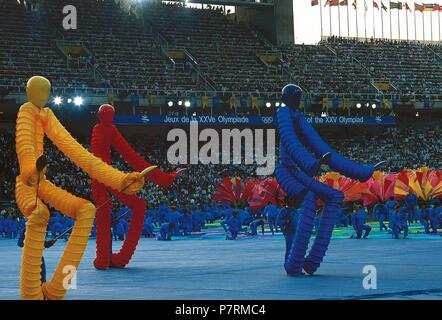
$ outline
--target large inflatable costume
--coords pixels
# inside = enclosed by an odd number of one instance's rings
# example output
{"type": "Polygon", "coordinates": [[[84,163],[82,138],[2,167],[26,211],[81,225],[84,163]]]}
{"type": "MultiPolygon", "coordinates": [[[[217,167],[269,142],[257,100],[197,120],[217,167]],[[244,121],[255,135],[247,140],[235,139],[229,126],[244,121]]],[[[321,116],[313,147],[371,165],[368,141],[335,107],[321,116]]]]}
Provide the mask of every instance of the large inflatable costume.
{"type": "Polygon", "coordinates": [[[125,194],[134,194],[142,188],[144,180],[139,172],[127,174],[113,168],[89,152],[74,139],[58,120],[51,109],[45,107],[50,95],[51,83],[45,78],[37,76],[31,78],[27,83],[26,90],[28,101],[20,107],[17,117],[16,132],[16,150],[21,174],[16,178],[16,199],[19,209],[27,217],[26,228],[26,235],[23,248],[20,280],[21,294],[22,299],[62,299],[66,293],[67,287],[64,283],[66,266],[78,268],[88,241],[95,215],[95,206],[90,202],[75,196],[49,182],[44,175],[45,169],[43,142],[45,134],[64,155],[70,159],[91,177],[106,186],[115,190],[124,190],[125,194]],[[51,280],[47,283],[41,283],[41,262],[50,213],[43,201],[76,221],[64,252],[51,280]]]}
{"type": "Polygon", "coordinates": [[[286,272],[290,275],[301,275],[303,269],[309,274],[315,273],[324,257],[331,238],[338,211],[344,198],[343,193],[324,184],[313,178],[323,163],[344,175],[362,181],[368,180],[377,166],[363,166],[349,160],[330,148],[320,137],[303,115],[299,109],[303,91],[297,85],[286,85],[282,91],[282,101],[287,106],[278,108],[277,115],[278,127],[280,135],[280,163],[275,172],[279,184],[290,197],[299,199],[303,198],[302,211],[294,241],[284,265],[286,272]],[[321,219],[315,240],[308,255],[305,257],[313,227],[317,199],[321,199],[324,203],[321,219]]]}
{"type": "MultiPolygon", "coordinates": [[[[142,232],[146,207],[145,201],[135,195],[128,195],[120,192],[102,183],[97,179],[92,180],[92,198],[97,206],[96,225],[96,251],[97,255],[93,265],[98,269],[107,269],[110,267],[123,268],[127,265],[134,253],[142,232]],[[127,235],[121,249],[118,253],[112,254],[111,221],[111,214],[112,204],[110,200],[111,194],[126,205],[131,211],[131,220],[127,235]]],[[[98,112],[100,123],[93,128],[91,140],[91,150],[93,154],[109,164],[111,160],[111,147],[113,147],[129,164],[134,169],[140,171],[144,168],[152,166],[138,154],[129,144],[121,134],[113,123],[115,111],[112,105],[101,105],[98,112]]],[[[177,172],[167,174],[158,169],[155,169],[146,176],[146,179],[162,187],[169,187],[173,182],[177,176],[177,172]]]]}

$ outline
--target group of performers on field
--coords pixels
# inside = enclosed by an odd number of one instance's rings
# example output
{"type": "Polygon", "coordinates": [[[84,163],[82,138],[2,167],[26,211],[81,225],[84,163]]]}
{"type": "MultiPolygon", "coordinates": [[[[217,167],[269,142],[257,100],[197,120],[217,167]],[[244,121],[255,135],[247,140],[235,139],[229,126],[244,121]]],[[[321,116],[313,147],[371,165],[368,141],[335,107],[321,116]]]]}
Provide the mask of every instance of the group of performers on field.
{"type": "MultiPolygon", "coordinates": [[[[206,228],[208,224],[212,224],[218,221],[227,234],[226,238],[236,238],[239,232],[249,230],[248,234],[257,236],[258,226],[263,230],[266,225],[272,234],[284,229],[284,215],[293,214],[296,222],[302,210],[286,207],[281,208],[271,204],[261,209],[254,210],[249,207],[242,209],[235,209],[223,204],[211,206],[207,205],[183,207],[162,205],[157,209],[146,209],[144,217],[144,221],[141,235],[148,238],[156,237],[155,231],[160,229],[167,230],[167,237],[157,236],[159,240],[169,239],[173,236],[187,236],[206,228]]],[[[337,217],[335,227],[342,227],[353,226],[355,233],[355,238],[366,238],[370,232],[372,227],[366,224],[367,216],[371,212],[371,220],[379,222],[379,232],[385,231],[391,233],[394,238],[398,238],[401,230],[407,238],[409,225],[419,223],[424,227],[425,233],[436,233],[438,228],[442,228],[442,207],[437,199],[432,200],[429,205],[423,203],[419,205],[409,204],[405,201],[397,201],[392,198],[385,203],[378,203],[370,208],[363,206],[359,202],[344,205],[340,210],[337,217]]],[[[128,230],[132,213],[128,207],[121,207],[119,211],[113,212],[111,220],[116,222],[111,226],[113,240],[124,240],[128,230]]],[[[49,238],[56,238],[66,230],[73,227],[73,220],[55,211],[50,217],[47,230],[49,238]]],[[[23,219],[14,219],[10,214],[6,219],[0,216],[0,233],[2,237],[15,238],[19,231],[24,231],[24,224],[23,219]]],[[[92,238],[96,238],[96,226],[95,223],[90,233],[92,238]]],[[[317,228],[320,215],[318,214],[315,219],[315,228],[317,228]]],[[[65,233],[62,238],[67,240],[70,233],[65,233]]]]}
{"type": "MultiPolygon", "coordinates": [[[[58,120],[52,110],[46,107],[51,91],[51,84],[46,78],[37,76],[29,79],[26,86],[27,102],[21,106],[17,116],[16,135],[16,149],[20,170],[16,183],[16,203],[26,219],[26,226],[20,234],[18,246],[23,247],[20,285],[22,299],[62,299],[68,290],[64,280],[65,266],[78,268],[92,231],[96,238],[96,258],[93,263],[96,269],[123,268],[128,264],[134,253],[141,235],[154,236],[154,222],[159,228],[158,240],[171,240],[173,235],[187,235],[199,230],[219,218],[228,240],[235,240],[243,227],[248,226],[250,235],[257,235],[260,227],[263,234],[266,221],[272,233],[281,229],[286,238],[287,248],[285,268],[290,275],[299,275],[301,266],[311,275],[319,267],[328,245],[334,225],[343,222],[348,215],[340,216],[343,194],[311,178],[324,163],[337,170],[362,181],[370,177],[377,166],[361,166],[342,157],[325,145],[303,118],[298,109],[301,97],[301,89],[292,85],[283,88],[283,102],[289,107],[278,109],[278,118],[282,137],[281,154],[281,166],[274,172],[281,186],[291,198],[298,198],[303,201],[300,209],[270,205],[258,212],[248,209],[231,208],[227,206],[191,208],[182,209],[162,206],[157,210],[148,209],[145,201],[135,194],[143,187],[145,179],[163,187],[169,187],[185,168],[169,174],[152,165],[136,153],[113,124],[115,111],[112,105],[102,105],[98,110],[99,123],[94,127],[91,138],[91,151],[87,150],[76,141],[58,120]],[[56,147],[92,178],[92,202],[77,197],[51,183],[45,176],[47,165],[43,143],[45,134],[56,147]],[[43,250],[52,246],[59,237],[68,240],[65,250],[51,280],[46,282],[43,254],[43,250]],[[125,173],[111,167],[111,149],[117,151],[135,171],[131,173],[125,173]],[[303,258],[306,251],[305,244],[315,226],[317,235],[310,256],[303,258]],[[318,159],[309,154],[298,140],[298,134],[305,135],[305,140],[316,151],[318,159]],[[112,215],[112,197],[116,198],[126,206],[116,216],[112,215]],[[124,241],[121,249],[117,253],[112,252],[112,238],[124,241]],[[322,210],[316,210],[316,199],[322,199],[325,204],[322,210]],[[53,232],[53,240],[47,241],[47,231],[53,232]],[[51,217],[49,206],[57,212],[51,217]],[[322,213],[312,220],[315,211],[322,213]]],[[[397,238],[401,229],[407,237],[407,213],[411,210],[392,201],[376,207],[375,211],[382,229],[384,220],[388,217],[393,236],[397,238]]],[[[358,238],[367,237],[371,229],[365,222],[365,212],[362,206],[356,205],[351,209],[350,219],[358,238]]],[[[438,226],[434,219],[435,212],[440,213],[440,208],[422,208],[419,218],[427,231],[430,227],[437,231],[438,226]]]]}
{"type": "MultiPolygon", "coordinates": [[[[266,229],[272,234],[279,231],[295,229],[301,212],[302,208],[281,207],[271,204],[255,211],[249,207],[242,209],[235,209],[223,204],[182,207],[162,205],[157,209],[148,208],[145,212],[141,236],[148,238],[156,238],[160,240],[171,240],[173,236],[187,236],[198,233],[207,228],[207,224],[220,224],[226,233],[226,239],[234,240],[242,230],[247,235],[258,235],[259,230],[263,235],[266,229]]],[[[421,224],[426,234],[437,233],[438,229],[442,228],[442,205],[438,199],[434,199],[428,204],[409,204],[406,200],[415,197],[411,195],[401,202],[391,198],[385,203],[378,203],[368,208],[357,202],[345,205],[340,209],[336,220],[335,227],[353,227],[354,231],[352,238],[367,238],[372,229],[367,223],[367,215],[371,221],[377,221],[380,232],[388,232],[397,240],[402,231],[404,238],[408,237],[409,226],[421,224]]],[[[116,222],[111,226],[113,241],[123,241],[127,234],[132,213],[128,207],[122,207],[117,211],[112,213],[111,220],[116,222]]],[[[47,230],[47,238],[54,239],[62,235],[62,239],[68,240],[70,234],[64,232],[73,226],[73,220],[55,211],[49,219],[47,230]]],[[[23,236],[25,219],[14,219],[10,214],[6,219],[0,216],[0,236],[6,238],[14,238],[23,236]]],[[[96,238],[96,225],[95,222],[91,232],[91,238],[96,238]]],[[[319,223],[320,213],[315,218],[314,226],[316,230],[319,223]]]]}

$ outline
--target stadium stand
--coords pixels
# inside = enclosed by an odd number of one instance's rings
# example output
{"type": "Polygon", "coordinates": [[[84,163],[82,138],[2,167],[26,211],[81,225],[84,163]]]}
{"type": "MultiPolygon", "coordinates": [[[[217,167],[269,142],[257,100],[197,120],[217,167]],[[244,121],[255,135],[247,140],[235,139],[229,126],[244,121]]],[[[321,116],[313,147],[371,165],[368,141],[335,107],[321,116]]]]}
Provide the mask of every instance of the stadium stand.
{"type": "Polygon", "coordinates": [[[218,10],[186,8],[176,5],[148,4],[143,12],[147,20],[158,29],[170,45],[188,50],[197,60],[199,64],[206,66],[208,76],[217,84],[217,89],[223,92],[261,92],[272,93],[279,92],[282,84],[287,82],[288,78],[282,71],[274,70],[268,70],[263,63],[259,61],[258,56],[267,52],[266,48],[257,35],[252,33],[244,27],[230,20],[218,10]]]}
{"type": "Polygon", "coordinates": [[[76,87],[81,88],[90,85],[92,80],[86,69],[80,66],[68,66],[56,49],[54,42],[54,36],[45,23],[45,17],[42,11],[32,7],[30,5],[26,6],[15,1],[2,1],[0,3],[0,31],[1,39],[0,48],[0,85],[8,88],[18,87],[23,88],[24,83],[31,75],[40,74],[49,78],[52,80],[54,87],[76,87]]]}
{"type": "Polygon", "coordinates": [[[442,58],[432,49],[432,45],[413,42],[401,41],[400,42],[381,39],[368,39],[365,41],[358,41],[332,37],[325,42],[342,56],[355,58],[363,63],[370,73],[371,79],[376,80],[385,81],[391,83],[395,89],[395,92],[402,95],[425,95],[437,93],[441,90],[442,71],[441,64],[442,58]]]}
{"type": "MultiPolygon", "coordinates": [[[[61,9],[70,1],[42,0],[29,2],[0,0],[0,32],[4,40],[0,45],[0,86],[9,90],[22,90],[25,79],[34,74],[42,74],[52,81],[54,88],[65,88],[78,91],[96,88],[96,92],[107,93],[111,92],[121,100],[129,97],[131,91],[136,90],[145,96],[152,94],[169,96],[184,92],[196,95],[248,96],[275,97],[283,85],[290,81],[300,84],[312,98],[357,95],[369,95],[381,100],[383,94],[412,97],[416,96],[437,95],[440,91],[442,50],[440,46],[407,42],[392,42],[385,40],[369,40],[365,42],[333,37],[314,45],[294,45],[277,48],[259,34],[237,22],[235,14],[227,14],[217,9],[196,9],[173,4],[144,3],[142,17],[133,10],[125,11],[115,1],[79,0],[75,2],[78,13],[78,29],[73,31],[62,29],[63,14],[61,9]],[[171,50],[181,50],[184,54],[184,59],[178,63],[167,54],[171,50]],[[387,84],[388,89],[380,90],[375,87],[376,82],[387,84]],[[72,54],[73,49],[80,49],[81,55],[72,54]]],[[[252,105],[249,98],[247,104],[252,105]]]]}
{"type": "Polygon", "coordinates": [[[364,94],[365,93],[376,94],[377,90],[371,83],[371,79],[365,67],[357,63],[351,57],[343,57],[325,45],[293,45],[281,47],[281,51],[283,52],[284,60],[291,72],[293,79],[307,89],[309,94],[316,95],[346,95],[354,93],[364,94]]]}
{"type": "Polygon", "coordinates": [[[60,22],[63,18],[62,8],[72,2],[64,1],[47,0],[49,21],[54,26],[58,26],[59,34],[63,36],[63,40],[80,41],[91,51],[94,65],[101,71],[104,78],[112,87],[119,89],[138,89],[147,91],[164,92],[172,90],[188,90],[195,89],[196,85],[188,73],[183,70],[169,70],[165,56],[162,56],[151,32],[143,27],[141,21],[131,14],[122,11],[114,1],[97,1],[81,0],[74,2],[78,12],[78,23],[81,27],[74,31],[62,30],[60,22]]]}

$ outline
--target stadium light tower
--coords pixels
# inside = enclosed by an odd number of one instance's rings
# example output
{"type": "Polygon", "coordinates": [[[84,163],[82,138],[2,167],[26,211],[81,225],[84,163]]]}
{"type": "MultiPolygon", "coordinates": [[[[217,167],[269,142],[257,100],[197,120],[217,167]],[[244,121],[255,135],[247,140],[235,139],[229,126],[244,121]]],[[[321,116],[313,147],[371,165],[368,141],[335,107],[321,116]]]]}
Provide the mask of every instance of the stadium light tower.
{"type": "Polygon", "coordinates": [[[185,107],[188,108],[191,106],[191,102],[187,100],[186,100],[184,104],[185,107]]]}
{"type": "Polygon", "coordinates": [[[179,106],[182,106],[183,102],[182,100],[179,100],[178,103],[179,106]]]}
{"type": "Polygon", "coordinates": [[[83,98],[80,96],[78,96],[74,98],[74,104],[77,106],[81,106],[83,103],[83,98]]]}
{"type": "Polygon", "coordinates": [[[270,102],[266,102],[266,104],[265,104],[267,108],[270,108],[271,107],[271,103],[270,102]]]}
{"type": "Polygon", "coordinates": [[[356,108],[360,109],[362,107],[361,103],[357,103],[356,106],[356,108]]]}
{"type": "Polygon", "coordinates": [[[373,108],[371,109],[376,109],[376,107],[377,107],[375,103],[373,103],[371,107],[373,108]]]}
{"type": "Polygon", "coordinates": [[[56,96],[54,99],[54,101],[53,99],[55,105],[60,105],[62,102],[63,101],[61,97],[60,96],[56,96]]]}
{"type": "Polygon", "coordinates": [[[169,107],[173,107],[174,104],[173,101],[169,101],[168,104],[169,107]]]}

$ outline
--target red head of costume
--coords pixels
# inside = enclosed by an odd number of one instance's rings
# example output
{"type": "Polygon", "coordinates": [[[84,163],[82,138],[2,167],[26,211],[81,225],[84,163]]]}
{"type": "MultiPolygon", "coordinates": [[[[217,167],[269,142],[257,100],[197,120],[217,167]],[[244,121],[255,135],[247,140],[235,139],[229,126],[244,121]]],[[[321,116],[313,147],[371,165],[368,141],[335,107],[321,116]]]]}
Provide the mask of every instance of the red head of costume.
{"type": "Polygon", "coordinates": [[[108,125],[112,125],[114,120],[115,110],[113,106],[108,104],[104,104],[99,107],[98,112],[99,119],[101,124],[108,126],[108,125]]]}

